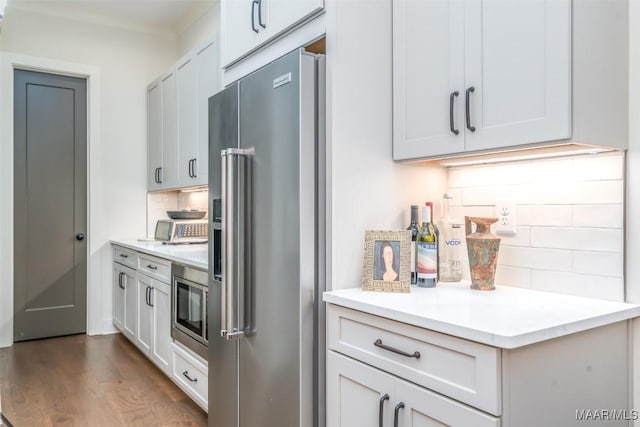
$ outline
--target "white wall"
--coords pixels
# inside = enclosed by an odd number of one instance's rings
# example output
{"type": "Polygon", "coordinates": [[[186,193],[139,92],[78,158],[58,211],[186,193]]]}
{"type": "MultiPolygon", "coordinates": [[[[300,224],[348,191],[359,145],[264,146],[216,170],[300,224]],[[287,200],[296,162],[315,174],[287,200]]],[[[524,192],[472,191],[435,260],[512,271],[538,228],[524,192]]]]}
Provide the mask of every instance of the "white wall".
{"type": "MultiPolygon", "coordinates": [[[[95,153],[98,149],[98,161],[89,172],[92,191],[91,221],[94,235],[90,235],[90,267],[92,274],[88,286],[99,303],[95,306],[90,303],[89,331],[97,334],[111,329],[111,253],[108,238],[144,236],[146,232],[146,84],[176,60],[176,43],[174,37],[153,35],[96,24],[88,24],[59,17],[55,17],[7,8],[0,35],[0,51],[65,61],[97,67],[100,74],[100,114],[101,128],[98,147],[90,147],[95,153]]],[[[12,260],[6,256],[11,248],[5,244],[12,226],[9,214],[0,215],[4,251],[0,255],[0,271],[11,270],[12,260]]],[[[12,284],[11,279],[1,274],[0,295],[9,295],[12,284]]],[[[12,318],[12,302],[2,301],[1,311],[4,320],[12,318]]],[[[6,335],[7,327],[1,329],[0,346],[11,345],[12,339],[6,335]]],[[[0,180],[1,194],[11,194],[10,181],[0,180]]],[[[2,138],[3,153],[7,145],[12,146],[12,139],[2,138]]],[[[2,127],[11,121],[2,114],[2,127]]],[[[3,205],[3,211],[11,208],[3,205]]]]}
{"type": "Polygon", "coordinates": [[[446,187],[446,173],[444,169],[396,164],[392,160],[392,111],[391,0],[327,0],[327,94],[328,116],[327,139],[331,166],[329,181],[331,204],[328,208],[328,247],[332,248],[328,256],[328,289],[360,287],[362,274],[364,231],[368,229],[405,229],[409,222],[409,206],[429,200],[439,200],[446,187]]]}
{"type": "MultiPolygon", "coordinates": [[[[502,236],[495,279],[497,284],[620,301],[624,300],[623,258],[624,234],[624,152],[604,153],[604,154],[455,168],[449,170],[449,187],[454,196],[452,212],[463,221],[465,216],[496,217],[495,204],[498,197],[510,197],[517,203],[516,214],[517,231],[515,236],[502,236]]],[[[468,280],[468,264],[462,269],[468,280]]]]}
{"type": "Polygon", "coordinates": [[[219,31],[220,25],[220,7],[219,2],[214,2],[210,5],[206,2],[207,7],[204,11],[199,8],[191,11],[198,16],[189,20],[189,16],[185,18],[185,22],[179,25],[177,41],[177,58],[182,57],[194,48],[204,43],[211,38],[213,34],[219,31]]]}

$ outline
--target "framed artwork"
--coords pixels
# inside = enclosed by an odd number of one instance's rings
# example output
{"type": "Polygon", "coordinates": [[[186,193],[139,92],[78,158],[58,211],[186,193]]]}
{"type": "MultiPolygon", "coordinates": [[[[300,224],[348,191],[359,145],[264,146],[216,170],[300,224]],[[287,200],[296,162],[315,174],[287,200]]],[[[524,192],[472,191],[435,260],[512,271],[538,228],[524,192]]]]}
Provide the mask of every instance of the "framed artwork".
{"type": "Polygon", "coordinates": [[[369,291],[393,292],[410,293],[410,277],[411,231],[405,230],[401,231],[367,230],[365,234],[362,288],[369,291]]]}

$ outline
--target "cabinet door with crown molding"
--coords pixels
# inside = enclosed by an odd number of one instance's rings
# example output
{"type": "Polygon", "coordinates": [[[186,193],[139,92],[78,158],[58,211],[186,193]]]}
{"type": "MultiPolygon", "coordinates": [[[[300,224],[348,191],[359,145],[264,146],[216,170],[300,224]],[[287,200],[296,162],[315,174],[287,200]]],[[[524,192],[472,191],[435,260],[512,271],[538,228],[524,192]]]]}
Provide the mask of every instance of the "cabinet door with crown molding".
{"type": "Polygon", "coordinates": [[[469,122],[476,131],[466,133],[465,151],[474,151],[571,138],[571,0],[522,0],[515,2],[500,0],[467,1],[466,3],[465,38],[465,92],[472,87],[476,89],[469,95],[470,115],[469,122]]]}
{"type": "Polygon", "coordinates": [[[459,1],[442,0],[420,1],[393,0],[393,156],[398,160],[463,151],[465,138],[464,131],[464,3],[459,1]]]}
{"type": "Polygon", "coordinates": [[[221,0],[221,37],[222,63],[223,67],[229,67],[252,52],[281,36],[322,11],[324,7],[324,0],[221,0]]]}
{"type": "Polygon", "coordinates": [[[571,0],[525,0],[514,2],[495,0],[427,1],[393,0],[393,156],[395,160],[444,157],[448,155],[555,141],[571,137],[571,55],[572,51],[571,0]]]}

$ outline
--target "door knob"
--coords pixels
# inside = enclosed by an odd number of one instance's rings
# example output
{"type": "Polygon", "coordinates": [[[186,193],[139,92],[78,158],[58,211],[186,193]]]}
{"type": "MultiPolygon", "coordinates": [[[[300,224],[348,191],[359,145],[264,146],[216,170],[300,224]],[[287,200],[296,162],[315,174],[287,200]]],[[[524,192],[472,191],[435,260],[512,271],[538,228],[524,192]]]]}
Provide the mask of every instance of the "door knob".
{"type": "Polygon", "coordinates": [[[85,234],[83,233],[78,233],[77,235],[76,233],[76,238],[79,242],[80,241],[84,240],[85,236],[85,234]]]}

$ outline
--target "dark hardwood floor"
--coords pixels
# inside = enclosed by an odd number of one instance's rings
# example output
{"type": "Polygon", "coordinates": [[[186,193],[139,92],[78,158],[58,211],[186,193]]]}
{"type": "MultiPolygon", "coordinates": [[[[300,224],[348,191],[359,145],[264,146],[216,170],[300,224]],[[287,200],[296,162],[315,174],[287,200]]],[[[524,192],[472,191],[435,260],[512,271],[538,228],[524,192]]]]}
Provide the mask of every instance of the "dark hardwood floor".
{"type": "Polygon", "coordinates": [[[15,427],[52,426],[207,426],[207,415],[132,344],[120,334],[100,336],[78,335],[17,343],[11,347],[0,349],[0,392],[2,413],[15,427]]]}

